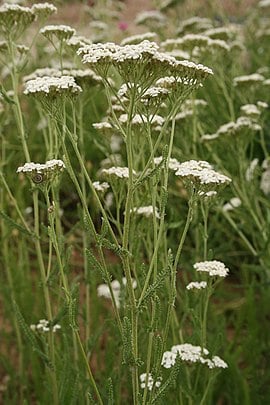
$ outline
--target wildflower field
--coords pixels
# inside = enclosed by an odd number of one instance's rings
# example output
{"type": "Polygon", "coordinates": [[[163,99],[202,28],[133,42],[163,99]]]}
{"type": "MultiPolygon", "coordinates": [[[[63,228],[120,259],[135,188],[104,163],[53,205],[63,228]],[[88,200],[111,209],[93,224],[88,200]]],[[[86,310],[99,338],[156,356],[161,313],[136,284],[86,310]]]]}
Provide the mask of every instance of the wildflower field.
{"type": "Polygon", "coordinates": [[[137,1],[100,0],[84,2],[57,1],[53,4],[12,0],[0,6],[0,216],[1,242],[0,265],[0,404],[23,405],[127,404],[232,405],[270,404],[270,199],[270,1],[213,1],[157,0],[137,1]]]}

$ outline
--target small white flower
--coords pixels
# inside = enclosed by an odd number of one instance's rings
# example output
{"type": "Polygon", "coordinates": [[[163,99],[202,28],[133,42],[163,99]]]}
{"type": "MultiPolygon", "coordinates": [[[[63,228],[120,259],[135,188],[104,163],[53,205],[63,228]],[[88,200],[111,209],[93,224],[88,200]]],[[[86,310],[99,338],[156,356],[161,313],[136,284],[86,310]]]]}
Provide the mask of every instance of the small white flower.
{"type": "Polygon", "coordinates": [[[241,201],[238,197],[233,197],[228,203],[224,204],[222,208],[223,212],[225,212],[233,210],[233,209],[238,207],[241,206],[242,202],[241,201]]]}
{"type": "Polygon", "coordinates": [[[248,75],[238,76],[233,79],[233,82],[234,86],[245,85],[250,85],[260,83],[262,83],[265,79],[263,75],[256,73],[255,73],[248,75]]]}
{"type": "MultiPolygon", "coordinates": [[[[154,384],[154,380],[153,377],[150,372],[148,375],[147,387],[150,392],[152,390],[154,385],[158,388],[159,387],[160,387],[162,379],[161,377],[158,377],[154,384]]],[[[142,389],[144,389],[146,385],[147,375],[148,374],[144,373],[142,374],[141,374],[139,378],[140,378],[141,383],[140,385],[142,389]]]]}
{"type": "Polygon", "coordinates": [[[250,182],[254,177],[254,173],[257,166],[258,166],[259,160],[260,159],[256,158],[251,161],[249,166],[246,171],[245,176],[246,180],[250,182]]]}
{"type": "Polygon", "coordinates": [[[190,282],[186,287],[187,290],[198,289],[198,290],[203,289],[205,289],[207,287],[207,283],[204,281],[200,282],[190,282]]]}
{"type": "Polygon", "coordinates": [[[48,25],[40,29],[40,33],[44,35],[46,37],[51,39],[53,37],[51,36],[55,36],[59,39],[68,39],[77,33],[75,29],[70,27],[71,26],[63,25],[48,25]]]}
{"type": "Polygon", "coordinates": [[[226,268],[224,263],[216,260],[211,260],[213,261],[208,261],[198,262],[193,265],[194,269],[198,272],[205,272],[209,274],[212,278],[212,276],[225,277],[227,276],[229,272],[228,268],[226,268]]]}
{"type": "MultiPolygon", "coordinates": [[[[180,163],[177,159],[173,158],[171,158],[169,159],[169,163],[168,165],[169,169],[174,170],[174,171],[177,170],[180,164],[180,163]]],[[[154,158],[154,162],[156,165],[160,164],[163,158],[162,157],[161,155],[160,157],[156,157],[154,158]]]]}
{"type": "Polygon", "coordinates": [[[169,351],[165,351],[162,358],[161,365],[166,368],[171,368],[175,363],[177,355],[176,353],[169,351]]]}
{"type": "Polygon", "coordinates": [[[153,206],[146,206],[142,207],[135,207],[130,211],[139,215],[142,215],[148,218],[154,214],[152,213],[155,213],[155,217],[159,219],[160,219],[160,212],[159,214],[158,210],[156,206],[154,211],[153,208],[153,206]]]}
{"type": "Polygon", "coordinates": [[[146,32],[146,33],[129,36],[122,40],[121,45],[122,46],[130,44],[137,44],[145,40],[147,40],[151,41],[156,39],[157,38],[157,34],[153,32],[146,32]]]}
{"type": "MultiPolygon", "coordinates": [[[[129,169],[126,167],[111,167],[107,169],[102,169],[101,173],[105,175],[111,176],[115,176],[119,178],[129,178],[129,169]]],[[[133,169],[133,174],[136,175],[136,173],[133,169]]]]}
{"type": "Polygon", "coordinates": [[[101,192],[105,192],[108,188],[110,188],[109,184],[106,182],[104,182],[100,183],[99,181],[95,181],[94,183],[93,181],[93,186],[95,189],[96,190],[101,192]]]}
{"type": "MultiPolygon", "coordinates": [[[[120,300],[121,294],[121,285],[119,281],[114,279],[111,283],[111,287],[117,308],[120,308],[120,304],[121,304],[120,300]]],[[[103,297],[107,299],[111,299],[111,294],[109,286],[106,284],[102,284],[97,287],[97,294],[99,297],[103,297]]],[[[135,279],[132,279],[132,288],[135,289],[137,288],[137,283],[135,279]]],[[[122,280],[122,284],[124,288],[126,287],[127,281],[125,277],[123,277],[122,280]]]]}
{"type": "Polygon", "coordinates": [[[108,122],[104,121],[105,122],[93,123],[92,125],[95,129],[100,130],[108,129],[112,129],[112,125],[108,122]]]}

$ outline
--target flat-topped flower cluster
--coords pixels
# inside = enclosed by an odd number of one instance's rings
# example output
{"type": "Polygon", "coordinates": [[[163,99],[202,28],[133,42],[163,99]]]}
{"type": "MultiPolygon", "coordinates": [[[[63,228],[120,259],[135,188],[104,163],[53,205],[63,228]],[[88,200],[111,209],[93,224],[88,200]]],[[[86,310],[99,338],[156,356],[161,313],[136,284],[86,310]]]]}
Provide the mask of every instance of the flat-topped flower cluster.
{"type": "Polygon", "coordinates": [[[231,179],[228,177],[215,171],[212,166],[208,162],[204,161],[199,161],[191,160],[179,164],[175,175],[182,178],[182,179],[192,183],[194,187],[199,186],[212,186],[212,187],[221,185],[225,185],[231,182],[231,179]]]}
{"type": "Polygon", "coordinates": [[[162,362],[161,364],[166,368],[170,368],[174,366],[176,362],[177,356],[179,356],[180,360],[185,362],[192,363],[198,363],[207,365],[209,369],[218,368],[226,368],[228,367],[227,363],[217,356],[213,356],[212,358],[205,358],[209,355],[209,351],[205,348],[200,347],[202,346],[195,346],[186,342],[185,344],[181,344],[172,346],[171,350],[163,353],[162,362]]]}
{"type": "Polygon", "coordinates": [[[226,267],[224,263],[216,260],[211,260],[213,261],[208,261],[198,262],[193,265],[194,269],[198,272],[204,272],[209,274],[209,276],[214,277],[225,277],[228,275],[229,271],[226,267]]]}
{"type": "Polygon", "coordinates": [[[70,76],[53,77],[49,76],[44,76],[31,80],[30,80],[25,83],[25,87],[24,94],[28,95],[31,94],[35,96],[42,95],[48,95],[53,96],[60,95],[73,96],[83,91],[80,86],[76,84],[74,77],[70,76]]]}
{"type": "MultiPolygon", "coordinates": [[[[193,78],[195,83],[199,83],[209,75],[213,73],[211,69],[203,65],[194,63],[186,60],[179,61],[166,53],[158,51],[159,47],[155,42],[145,40],[138,44],[126,45],[122,46],[114,43],[99,43],[80,47],[77,53],[82,56],[82,62],[88,64],[94,69],[101,71],[104,75],[107,71],[110,65],[115,66],[126,79],[133,78],[129,81],[134,81],[134,75],[136,78],[136,71],[138,67],[143,65],[148,75],[156,76],[161,76],[163,72],[170,72],[171,75],[186,78],[193,78]],[[135,69],[135,71],[130,70],[132,65],[135,69]]],[[[137,74],[139,78],[142,72],[138,70],[137,74]]]]}

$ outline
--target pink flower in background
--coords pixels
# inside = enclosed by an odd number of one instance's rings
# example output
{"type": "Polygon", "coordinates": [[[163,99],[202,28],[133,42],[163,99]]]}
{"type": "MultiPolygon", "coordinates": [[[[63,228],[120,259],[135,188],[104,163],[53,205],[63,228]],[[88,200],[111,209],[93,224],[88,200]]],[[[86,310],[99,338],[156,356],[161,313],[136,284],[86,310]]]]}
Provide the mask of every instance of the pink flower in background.
{"type": "Polygon", "coordinates": [[[118,24],[118,28],[122,31],[126,31],[128,28],[128,23],[124,21],[119,21],[118,24]]]}

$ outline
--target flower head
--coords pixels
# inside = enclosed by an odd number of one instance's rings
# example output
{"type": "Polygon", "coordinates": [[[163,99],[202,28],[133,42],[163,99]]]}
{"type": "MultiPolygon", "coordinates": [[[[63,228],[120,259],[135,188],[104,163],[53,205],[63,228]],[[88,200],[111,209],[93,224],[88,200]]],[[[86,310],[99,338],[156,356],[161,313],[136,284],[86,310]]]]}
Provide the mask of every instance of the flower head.
{"type": "Polygon", "coordinates": [[[198,161],[192,160],[181,163],[175,173],[175,175],[182,178],[185,183],[189,186],[195,187],[198,192],[203,191],[214,191],[213,189],[220,186],[224,186],[230,183],[231,179],[228,177],[215,171],[209,163],[205,161],[198,161]]]}
{"type": "Polygon", "coordinates": [[[62,172],[65,167],[64,161],[60,160],[54,159],[50,160],[43,164],[30,162],[31,163],[26,163],[22,166],[17,169],[16,173],[23,173],[27,174],[34,183],[38,184],[42,184],[47,183],[51,181],[62,172]]]}
{"type": "Polygon", "coordinates": [[[52,40],[57,39],[61,41],[69,39],[74,35],[76,34],[76,30],[66,25],[48,25],[40,29],[40,33],[48,39],[50,41],[54,41],[52,40]]]}
{"type": "Polygon", "coordinates": [[[71,97],[76,95],[82,91],[81,87],[76,84],[74,77],[70,76],[53,77],[49,76],[40,77],[32,80],[30,80],[25,83],[25,87],[24,94],[28,95],[30,94],[38,98],[43,97],[56,98],[60,96],[71,97]]]}
{"type": "Polygon", "coordinates": [[[34,4],[31,8],[31,9],[36,16],[41,19],[46,19],[51,15],[57,12],[57,8],[52,4],[46,2],[44,3],[40,3],[34,4]]]}
{"type": "Polygon", "coordinates": [[[148,378],[146,373],[144,373],[139,376],[141,384],[140,385],[142,389],[144,389],[146,385],[146,380],[147,382],[147,387],[149,391],[152,391],[153,387],[154,386],[158,388],[161,384],[162,378],[160,377],[157,378],[155,382],[151,373],[148,374],[148,378]]]}
{"type": "Polygon", "coordinates": [[[216,260],[214,260],[210,261],[198,262],[193,265],[194,269],[198,272],[205,272],[209,274],[209,276],[213,277],[216,276],[221,277],[225,277],[227,276],[229,272],[228,268],[226,268],[224,263],[221,262],[216,260]]]}
{"type": "Polygon", "coordinates": [[[0,32],[2,32],[5,37],[12,36],[16,38],[20,36],[25,30],[35,19],[35,15],[32,10],[32,9],[28,7],[24,7],[16,4],[8,4],[6,3],[0,7],[0,32]]]}

